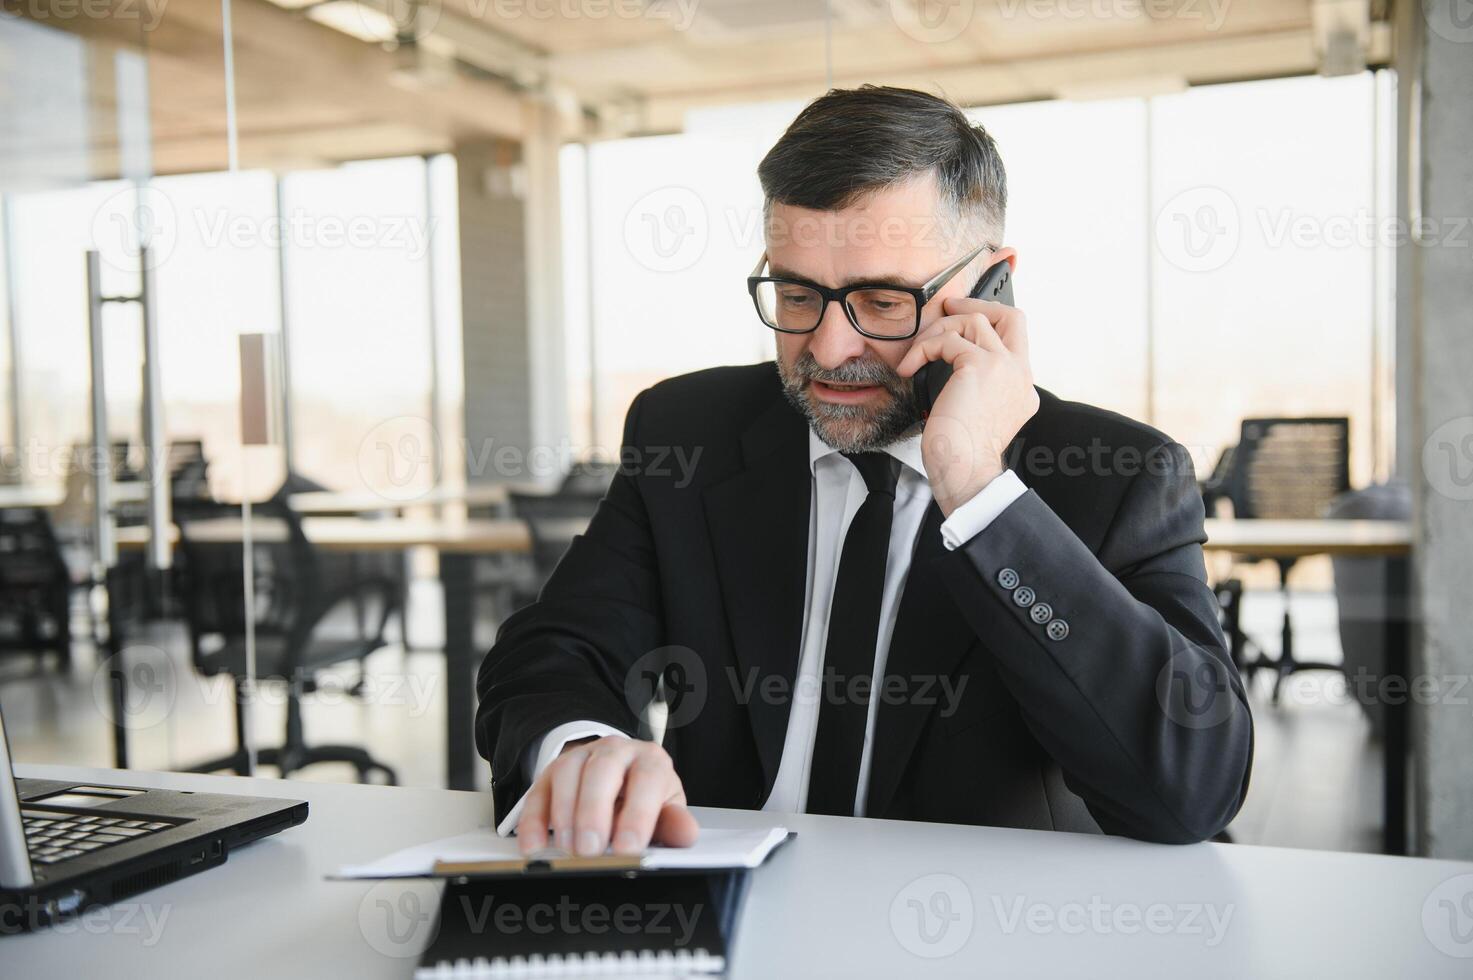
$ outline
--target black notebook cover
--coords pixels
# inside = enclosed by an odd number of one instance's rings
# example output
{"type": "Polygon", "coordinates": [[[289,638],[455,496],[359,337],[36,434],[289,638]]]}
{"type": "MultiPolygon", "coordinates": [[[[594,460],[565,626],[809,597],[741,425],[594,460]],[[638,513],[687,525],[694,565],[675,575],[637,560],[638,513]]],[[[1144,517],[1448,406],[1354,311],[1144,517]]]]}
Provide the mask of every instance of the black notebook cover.
{"type": "Polygon", "coordinates": [[[649,976],[698,976],[724,973],[747,880],[746,870],[719,871],[574,875],[536,875],[451,880],[442,897],[437,937],[421,957],[417,979],[542,976],[551,968],[576,968],[579,974],[629,973],[634,966],[649,976]]]}

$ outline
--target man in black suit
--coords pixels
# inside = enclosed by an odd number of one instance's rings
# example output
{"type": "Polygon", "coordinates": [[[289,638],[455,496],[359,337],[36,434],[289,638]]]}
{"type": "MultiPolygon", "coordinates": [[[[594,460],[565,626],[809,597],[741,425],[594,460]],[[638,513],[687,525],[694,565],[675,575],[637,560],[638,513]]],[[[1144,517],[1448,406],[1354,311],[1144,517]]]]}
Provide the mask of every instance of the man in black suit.
{"type": "Polygon", "coordinates": [[[478,676],[477,745],[490,764],[502,833],[515,828],[526,850],[554,842],[579,853],[636,852],[651,840],[688,845],[698,833],[687,804],[1114,833],[1163,842],[1197,842],[1223,830],[1243,801],[1252,754],[1252,719],[1221,634],[1202,560],[1203,510],[1186,450],[1150,427],[1034,388],[1022,311],[967,295],[986,271],[1017,256],[1002,246],[1005,176],[992,139],[950,103],[913,90],[868,87],[833,91],[807,106],[761,163],[767,251],[748,285],[760,318],[776,332],[777,362],[674,377],[639,394],[627,414],[621,467],[585,534],[576,539],[535,602],[507,619],[478,676]],[[910,377],[933,360],[953,370],[923,425],[910,377]],[[643,711],[659,690],[669,708],[662,744],[641,737],[643,711]]]}

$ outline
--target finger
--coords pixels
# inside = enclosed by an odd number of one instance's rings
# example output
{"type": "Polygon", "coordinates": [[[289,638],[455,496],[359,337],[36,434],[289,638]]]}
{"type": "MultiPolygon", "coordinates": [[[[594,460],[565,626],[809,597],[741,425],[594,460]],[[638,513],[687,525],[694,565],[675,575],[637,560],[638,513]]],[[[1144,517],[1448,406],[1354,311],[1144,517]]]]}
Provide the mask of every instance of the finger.
{"type": "Polygon", "coordinates": [[[554,761],[544,773],[550,783],[549,816],[555,844],[561,849],[572,852],[573,847],[574,817],[581,776],[589,755],[589,750],[575,749],[564,754],[554,761]]]}
{"type": "Polygon", "coordinates": [[[583,769],[574,816],[574,851],[581,856],[600,855],[607,847],[616,801],[624,785],[627,772],[633,760],[634,752],[630,746],[609,746],[591,750],[583,769]]]}
{"type": "Polygon", "coordinates": [[[623,854],[638,854],[649,844],[655,830],[656,822],[665,803],[678,789],[678,781],[665,754],[646,751],[640,754],[628,771],[625,781],[623,798],[615,818],[612,837],[613,850],[623,854]]]}
{"type": "Polygon", "coordinates": [[[546,846],[547,842],[549,781],[545,779],[537,779],[527,792],[516,830],[519,848],[525,854],[546,846]]]}
{"type": "Polygon", "coordinates": [[[1007,350],[1027,360],[1029,349],[1029,341],[1027,327],[1027,318],[1023,311],[1006,306],[1008,312],[992,323],[994,330],[1007,350]]]}
{"type": "Polygon", "coordinates": [[[924,341],[913,344],[896,368],[896,372],[903,377],[909,377],[924,364],[933,360],[944,360],[956,366],[962,359],[971,356],[978,356],[984,353],[983,349],[967,340],[954,331],[945,331],[924,341]]]}
{"type": "Polygon", "coordinates": [[[699,825],[685,804],[685,798],[683,792],[678,795],[678,799],[669,801],[661,810],[654,832],[654,840],[663,845],[677,847],[688,847],[695,844],[699,835],[699,825]]]}
{"type": "Polygon", "coordinates": [[[943,316],[931,322],[917,334],[916,342],[939,336],[948,331],[957,333],[980,347],[1001,352],[1007,349],[984,316],[976,313],[968,313],[943,316]]]}

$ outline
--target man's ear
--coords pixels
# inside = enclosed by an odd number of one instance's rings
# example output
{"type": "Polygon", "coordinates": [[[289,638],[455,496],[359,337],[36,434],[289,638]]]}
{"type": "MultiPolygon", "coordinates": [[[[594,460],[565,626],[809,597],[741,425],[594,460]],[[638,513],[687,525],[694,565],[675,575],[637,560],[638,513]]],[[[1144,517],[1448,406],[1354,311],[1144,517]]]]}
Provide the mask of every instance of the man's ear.
{"type": "Polygon", "coordinates": [[[992,253],[992,261],[988,263],[988,268],[1000,261],[1007,261],[1009,264],[1013,273],[1016,273],[1018,258],[1017,250],[1011,247],[1005,246],[992,253]]]}

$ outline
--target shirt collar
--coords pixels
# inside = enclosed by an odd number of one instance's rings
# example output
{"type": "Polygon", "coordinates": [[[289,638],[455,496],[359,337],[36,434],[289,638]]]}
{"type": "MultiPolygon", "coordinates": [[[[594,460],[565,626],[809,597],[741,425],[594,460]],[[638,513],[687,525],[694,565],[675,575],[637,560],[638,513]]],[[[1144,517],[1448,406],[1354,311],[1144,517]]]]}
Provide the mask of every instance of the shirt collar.
{"type": "MultiPolygon", "coordinates": [[[[926,479],[921,448],[921,432],[915,433],[884,446],[882,450],[899,460],[903,466],[922,478],[926,479]]],[[[831,456],[837,456],[840,452],[826,444],[810,426],[808,430],[810,473],[816,475],[816,468],[819,460],[831,456]]]]}

